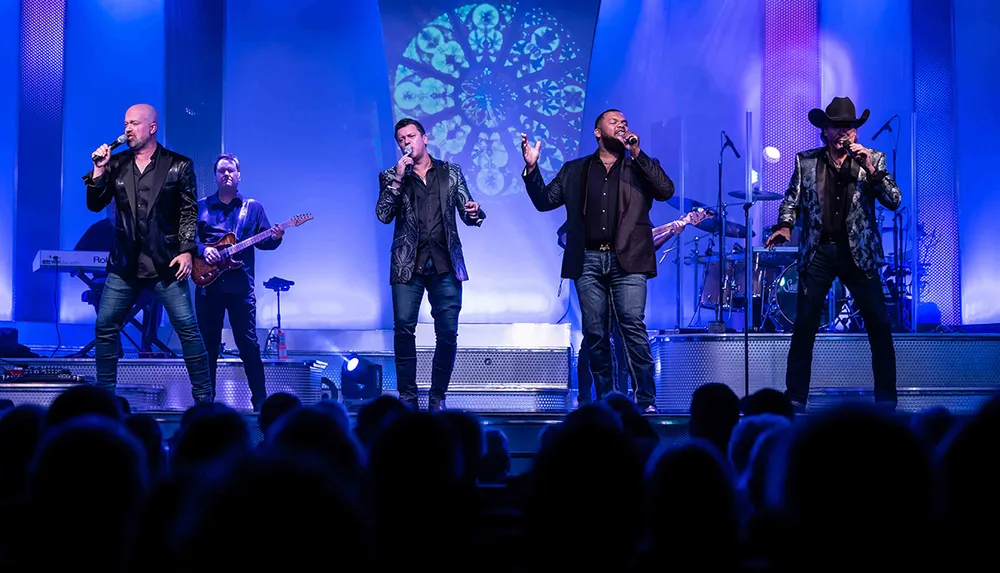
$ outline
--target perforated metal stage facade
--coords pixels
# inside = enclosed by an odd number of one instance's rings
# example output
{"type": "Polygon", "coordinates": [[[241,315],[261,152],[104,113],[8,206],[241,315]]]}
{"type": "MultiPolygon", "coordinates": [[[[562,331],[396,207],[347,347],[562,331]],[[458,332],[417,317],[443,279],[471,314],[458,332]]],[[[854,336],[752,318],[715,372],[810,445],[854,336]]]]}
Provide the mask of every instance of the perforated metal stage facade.
{"type": "MultiPolygon", "coordinates": [[[[183,411],[192,406],[191,385],[183,359],[123,359],[119,361],[117,394],[127,398],[134,411],[183,411]]],[[[265,360],[264,364],[267,390],[269,394],[284,392],[295,394],[305,403],[316,403],[321,397],[321,372],[314,369],[310,362],[265,360]]],[[[251,410],[250,393],[241,362],[237,359],[220,359],[218,363],[216,401],[241,410],[251,410]]],[[[29,403],[47,406],[64,390],[73,384],[38,384],[18,382],[0,383],[0,398],[11,398],[16,404],[29,403]]],[[[53,359],[16,360],[17,364],[29,367],[64,368],[76,376],[82,376],[93,382],[96,375],[96,362],[86,357],[81,359],[57,358],[53,359]]]]}
{"type": "MultiPolygon", "coordinates": [[[[563,414],[576,402],[573,384],[574,355],[570,348],[460,348],[447,398],[448,407],[489,414],[563,414]]],[[[896,334],[894,339],[897,357],[900,411],[914,411],[942,405],[957,413],[969,413],[1000,390],[1000,335],[920,334],[896,334]]],[[[703,384],[722,381],[740,396],[745,395],[743,335],[700,335],[656,336],[651,339],[657,390],[657,406],[663,415],[687,414],[692,393],[703,384]]],[[[872,401],[872,379],[868,341],[864,335],[819,335],[815,348],[810,408],[820,409],[846,401],[872,401]]],[[[126,397],[136,411],[182,411],[191,405],[190,384],[182,359],[124,359],[119,362],[119,394],[126,397]]],[[[305,403],[315,403],[324,395],[323,378],[339,388],[342,365],[351,352],[298,354],[288,361],[264,360],[268,393],[287,392],[298,395],[305,403]]],[[[762,388],[783,389],[790,336],[763,334],[749,336],[750,393],[762,388]]],[[[230,358],[219,360],[217,400],[240,410],[250,410],[250,395],[240,360],[230,358]]],[[[0,396],[21,403],[49,404],[68,384],[0,383],[0,396]]],[[[21,365],[67,368],[72,374],[94,379],[94,359],[55,359],[17,360],[21,365]]],[[[392,352],[356,352],[358,356],[382,367],[384,392],[394,393],[397,384],[392,352]]],[[[430,383],[433,348],[418,348],[418,382],[421,403],[425,406],[430,383]]]]}
{"type": "MultiPolygon", "coordinates": [[[[897,364],[897,386],[899,390],[899,411],[916,411],[934,406],[944,406],[956,412],[968,412],[976,409],[982,402],[1000,391],[1000,336],[949,334],[895,334],[894,339],[897,364]]],[[[658,336],[653,339],[652,348],[656,370],[657,407],[663,413],[688,412],[692,392],[702,384],[722,381],[742,397],[746,390],[744,338],[742,334],[732,335],[700,335],[658,336]]],[[[818,335],[814,351],[809,407],[820,408],[850,400],[872,400],[871,355],[866,335],[818,335]]],[[[753,335],[749,336],[749,393],[764,388],[784,389],[790,335],[753,335]]]]}
{"type": "MultiPolygon", "coordinates": [[[[510,413],[564,413],[569,406],[573,355],[570,348],[536,349],[512,348],[459,348],[447,396],[447,407],[481,412],[510,413]]],[[[430,388],[433,348],[417,348],[417,380],[420,404],[426,408],[427,392],[430,388]]],[[[395,391],[397,387],[394,359],[391,352],[357,353],[362,357],[383,367],[383,391],[395,391]]],[[[316,357],[329,362],[323,375],[340,388],[342,359],[338,357],[332,360],[328,357],[316,357]]]]}

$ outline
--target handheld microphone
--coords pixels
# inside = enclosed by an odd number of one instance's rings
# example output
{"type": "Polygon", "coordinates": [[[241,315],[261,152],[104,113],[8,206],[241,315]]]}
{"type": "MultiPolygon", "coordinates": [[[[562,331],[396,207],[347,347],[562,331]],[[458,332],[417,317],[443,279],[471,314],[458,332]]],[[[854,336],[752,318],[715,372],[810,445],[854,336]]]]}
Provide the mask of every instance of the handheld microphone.
{"type": "MultiPolygon", "coordinates": [[[[412,152],[413,152],[412,146],[408,145],[404,148],[403,155],[406,156],[412,156],[412,152]]],[[[407,165],[405,170],[407,174],[408,173],[412,171],[412,164],[408,165],[407,165]]]]}
{"type": "Polygon", "coordinates": [[[638,143],[638,138],[634,135],[630,135],[626,138],[625,143],[628,145],[634,145],[638,143]]]}
{"type": "MultiPolygon", "coordinates": [[[[126,134],[122,134],[112,143],[108,144],[109,148],[109,152],[112,151],[122,144],[126,142],[127,138],[126,134]]],[[[101,155],[96,153],[92,155],[92,161],[95,163],[105,158],[101,155]]]]}
{"type": "Polygon", "coordinates": [[[864,165],[861,161],[856,155],[849,147],[851,143],[857,143],[853,142],[843,139],[841,143],[842,147],[851,158],[854,161],[860,165],[864,165]]]}
{"type": "Polygon", "coordinates": [[[887,130],[892,132],[891,122],[899,117],[898,114],[889,118],[883,125],[875,134],[872,138],[872,141],[875,141],[883,132],[887,130]]]}

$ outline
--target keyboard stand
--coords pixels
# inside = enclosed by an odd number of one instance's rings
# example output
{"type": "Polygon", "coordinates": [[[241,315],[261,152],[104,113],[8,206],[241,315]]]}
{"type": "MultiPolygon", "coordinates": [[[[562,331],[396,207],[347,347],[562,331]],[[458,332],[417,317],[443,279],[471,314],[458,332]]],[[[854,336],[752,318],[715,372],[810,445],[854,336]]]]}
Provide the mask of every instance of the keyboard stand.
{"type": "MultiPolygon", "coordinates": [[[[153,354],[153,346],[157,348],[169,358],[177,358],[177,354],[158,338],[157,331],[162,320],[163,306],[154,296],[149,305],[135,304],[126,317],[125,326],[130,324],[141,332],[141,343],[137,344],[125,330],[124,325],[120,332],[139,352],[140,356],[153,354]],[[137,318],[140,311],[144,314],[141,323],[137,318]]],[[[92,290],[101,288],[92,276],[83,271],[74,271],[69,274],[78,278],[92,290]]],[[[70,357],[79,358],[85,357],[96,345],[96,338],[70,357]]]]}

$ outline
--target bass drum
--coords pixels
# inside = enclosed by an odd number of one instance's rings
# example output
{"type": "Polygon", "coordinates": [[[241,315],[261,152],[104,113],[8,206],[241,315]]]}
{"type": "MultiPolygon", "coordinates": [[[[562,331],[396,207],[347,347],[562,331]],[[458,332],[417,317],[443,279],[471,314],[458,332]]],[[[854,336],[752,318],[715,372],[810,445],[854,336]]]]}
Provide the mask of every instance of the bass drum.
{"type": "MultiPolygon", "coordinates": [[[[780,332],[791,332],[796,319],[798,290],[800,281],[797,266],[793,264],[784,269],[775,280],[771,287],[770,308],[770,317],[780,332]]],[[[827,302],[823,307],[819,330],[825,330],[830,326],[848,302],[847,293],[841,282],[837,279],[827,296],[827,302]]]]}

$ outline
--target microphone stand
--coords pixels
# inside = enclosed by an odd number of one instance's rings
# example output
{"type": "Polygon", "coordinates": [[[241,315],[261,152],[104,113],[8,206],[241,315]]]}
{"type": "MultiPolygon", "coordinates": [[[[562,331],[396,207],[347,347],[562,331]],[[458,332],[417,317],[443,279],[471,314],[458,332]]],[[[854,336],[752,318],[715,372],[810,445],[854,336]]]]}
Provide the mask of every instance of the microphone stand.
{"type": "MultiPolygon", "coordinates": [[[[743,206],[745,217],[745,246],[744,252],[745,262],[745,270],[748,279],[747,284],[749,288],[745,295],[744,320],[744,377],[745,397],[750,395],[749,339],[751,323],[751,316],[753,309],[752,277],[756,258],[753,252],[750,218],[750,211],[756,201],[753,189],[752,188],[743,206]]],[[[763,309],[763,299],[761,305],[763,309]]]]}
{"type": "MultiPolygon", "coordinates": [[[[726,326],[723,316],[723,303],[725,299],[724,291],[726,276],[726,260],[727,256],[725,242],[726,220],[726,207],[723,201],[723,161],[725,149],[733,145],[724,131],[720,134],[723,142],[719,155],[718,166],[718,196],[717,205],[720,211],[717,215],[718,227],[717,231],[719,245],[718,249],[719,265],[719,288],[715,320],[708,324],[708,333],[726,333],[726,326]]],[[[739,155],[733,146],[733,154],[739,155]]]]}
{"type": "MultiPolygon", "coordinates": [[[[897,324],[899,329],[903,329],[904,315],[903,309],[905,297],[905,292],[903,286],[903,256],[904,240],[902,224],[903,219],[901,210],[897,209],[893,214],[893,266],[896,291],[894,295],[896,303],[897,324]]],[[[892,179],[896,182],[899,121],[898,115],[893,117],[897,120],[897,129],[893,130],[890,124],[893,118],[886,122],[885,129],[891,133],[892,179]]],[[[877,140],[878,133],[872,140],[877,140]]]]}

